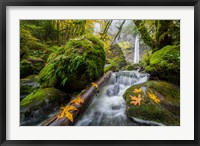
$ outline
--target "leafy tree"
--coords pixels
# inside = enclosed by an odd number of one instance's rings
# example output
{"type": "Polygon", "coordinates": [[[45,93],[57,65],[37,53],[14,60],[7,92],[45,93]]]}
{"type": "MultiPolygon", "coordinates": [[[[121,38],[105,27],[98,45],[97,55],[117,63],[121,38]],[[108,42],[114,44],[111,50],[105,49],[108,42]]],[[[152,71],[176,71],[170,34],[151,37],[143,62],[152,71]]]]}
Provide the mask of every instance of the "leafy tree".
{"type": "Polygon", "coordinates": [[[154,52],[162,48],[167,45],[176,45],[180,44],[180,21],[178,20],[135,20],[132,22],[134,22],[137,28],[140,33],[143,40],[152,50],[154,52]]]}

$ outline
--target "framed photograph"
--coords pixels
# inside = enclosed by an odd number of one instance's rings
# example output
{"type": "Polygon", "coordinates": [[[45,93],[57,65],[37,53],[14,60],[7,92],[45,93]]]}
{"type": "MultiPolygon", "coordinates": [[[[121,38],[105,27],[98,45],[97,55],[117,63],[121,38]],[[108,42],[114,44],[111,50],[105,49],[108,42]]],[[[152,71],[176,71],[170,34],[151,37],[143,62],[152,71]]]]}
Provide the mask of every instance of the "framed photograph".
{"type": "Polygon", "coordinates": [[[199,66],[199,28],[200,2],[189,0],[180,1],[176,0],[172,1],[142,0],[109,1],[99,0],[95,1],[89,0],[66,0],[60,1],[52,0],[14,1],[6,0],[0,2],[1,16],[0,60],[0,101],[1,105],[0,112],[0,142],[2,146],[7,145],[105,145],[113,144],[118,145],[176,145],[199,145],[199,92],[198,88],[199,84],[198,74],[199,66]]]}

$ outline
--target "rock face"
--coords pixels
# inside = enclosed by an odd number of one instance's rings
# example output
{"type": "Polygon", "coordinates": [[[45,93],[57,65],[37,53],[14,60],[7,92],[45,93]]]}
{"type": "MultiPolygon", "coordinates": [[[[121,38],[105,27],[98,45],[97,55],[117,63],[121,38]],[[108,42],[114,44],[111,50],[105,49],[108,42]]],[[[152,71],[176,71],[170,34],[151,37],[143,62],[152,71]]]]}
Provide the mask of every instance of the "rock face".
{"type": "Polygon", "coordinates": [[[160,78],[158,79],[169,81],[178,85],[180,85],[180,46],[165,46],[165,47],[159,50],[152,54],[152,55],[150,58],[150,63],[145,69],[145,71],[151,74],[151,78],[153,79],[160,78]]]}
{"type": "Polygon", "coordinates": [[[180,88],[175,85],[162,81],[148,81],[148,82],[141,84],[137,85],[133,85],[133,86],[127,89],[123,96],[126,102],[126,110],[128,117],[134,120],[135,122],[140,121],[144,122],[145,121],[149,121],[145,123],[152,123],[158,125],[160,124],[156,124],[156,123],[173,126],[178,125],[180,125],[180,88]],[[134,98],[139,99],[139,97],[141,97],[140,106],[134,99],[133,101],[134,98]]]}
{"type": "Polygon", "coordinates": [[[43,88],[45,89],[40,89],[30,94],[23,99],[20,104],[20,121],[21,125],[29,125],[30,121],[31,123],[39,121],[41,119],[59,108],[59,107],[70,99],[70,97],[63,92],[54,88],[43,88]]]}
{"type": "MultiPolygon", "coordinates": [[[[110,51],[111,52],[107,52],[107,61],[108,65],[105,67],[104,72],[107,72],[109,70],[115,71],[124,70],[130,70],[139,69],[140,67],[140,65],[138,64],[134,64],[134,48],[129,41],[124,41],[126,42],[122,42],[112,45],[110,51]]],[[[145,51],[149,49],[146,45],[142,44],[140,44],[140,49],[139,53],[140,59],[143,56],[145,51]]]]}
{"type": "Polygon", "coordinates": [[[104,72],[107,72],[109,70],[116,71],[121,70],[125,65],[126,67],[127,63],[123,53],[119,45],[120,44],[115,44],[111,46],[110,52],[107,52],[107,63],[110,65],[108,65],[104,68],[104,72]]]}
{"type": "Polygon", "coordinates": [[[66,46],[63,48],[61,48],[56,52],[50,55],[48,59],[47,65],[43,68],[39,75],[39,83],[40,81],[42,87],[55,87],[62,90],[67,92],[71,91],[80,90],[84,88],[91,82],[98,79],[103,73],[103,71],[105,63],[105,58],[106,58],[103,45],[101,41],[93,36],[84,36],[79,38],[73,39],[67,42],[66,46]]]}
{"type": "MultiPolygon", "coordinates": [[[[125,57],[126,62],[129,64],[133,64],[134,62],[134,56],[135,58],[134,54],[135,50],[134,45],[130,45],[132,44],[128,41],[119,43],[118,44],[122,51],[125,57]]],[[[145,44],[140,42],[139,47],[139,58],[142,58],[143,54],[144,56],[145,51],[149,49],[145,44]]]]}
{"type": "Polygon", "coordinates": [[[122,42],[118,44],[122,51],[125,57],[126,62],[130,64],[133,64],[134,62],[134,52],[133,48],[134,48],[128,41],[126,42],[122,42]]]}

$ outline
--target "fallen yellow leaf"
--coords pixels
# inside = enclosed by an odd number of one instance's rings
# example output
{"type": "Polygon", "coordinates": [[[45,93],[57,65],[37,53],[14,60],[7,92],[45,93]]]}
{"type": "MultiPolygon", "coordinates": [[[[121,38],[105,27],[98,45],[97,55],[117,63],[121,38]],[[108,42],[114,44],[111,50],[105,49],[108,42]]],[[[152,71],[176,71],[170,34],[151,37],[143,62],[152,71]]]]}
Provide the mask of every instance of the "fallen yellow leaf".
{"type": "Polygon", "coordinates": [[[160,103],[160,99],[155,95],[152,93],[147,92],[149,98],[150,98],[156,103],[160,103]]]}
{"type": "Polygon", "coordinates": [[[63,118],[64,116],[69,120],[72,122],[73,122],[73,114],[69,112],[71,111],[78,110],[75,106],[69,105],[64,106],[66,107],[61,107],[61,111],[59,115],[57,116],[57,120],[63,118]]]}
{"type": "Polygon", "coordinates": [[[67,119],[71,121],[72,123],[73,121],[73,115],[69,112],[68,111],[65,115],[67,119]]]}
{"type": "Polygon", "coordinates": [[[97,90],[98,86],[96,83],[92,82],[92,84],[91,82],[92,86],[96,88],[97,90]]]}
{"type": "Polygon", "coordinates": [[[72,103],[76,103],[74,104],[79,105],[83,103],[84,103],[84,99],[79,96],[75,98],[70,102],[72,103]]]}
{"type": "Polygon", "coordinates": [[[138,89],[134,89],[133,93],[139,93],[143,90],[140,88],[138,89]]]}

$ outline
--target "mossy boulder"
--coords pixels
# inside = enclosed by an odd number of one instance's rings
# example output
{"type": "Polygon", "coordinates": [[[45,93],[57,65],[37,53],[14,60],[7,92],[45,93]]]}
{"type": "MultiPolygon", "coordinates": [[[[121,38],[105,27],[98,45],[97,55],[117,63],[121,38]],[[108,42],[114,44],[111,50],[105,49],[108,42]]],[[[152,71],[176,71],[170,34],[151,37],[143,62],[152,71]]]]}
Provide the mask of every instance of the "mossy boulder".
{"type": "Polygon", "coordinates": [[[105,58],[106,58],[103,45],[99,38],[89,35],[91,36],[83,36],[79,38],[72,39],[68,41],[65,47],[59,49],[59,50],[49,56],[48,60],[47,65],[43,68],[39,75],[39,83],[40,81],[42,87],[55,87],[62,90],[67,92],[71,91],[80,90],[84,88],[93,81],[97,80],[103,73],[105,62],[105,58]]]}
{"type": "Polygon", "coordinates": [[[116,57],[112,59],[108,59],[109,61],[108,60],[109,64],[109,65],[105,67],[104,68],[104,72],[107,72],[108,70],[115,71],[113,72],[118,71],[124,68],[127,64],[123,56],[118,56],[120,57],[116,57]]]}
{"type": "Polygon", "coordinates": [[[126,91],[123,96],[126,102],[127,107],[126,110],[128,116],[132,119],[136,118],[144,120],[156,122],[161,123],[165,125],[172,125],[170,126],[180,125],[180,91],[179,87],[173,84],[163,81],[149,81],[138,85],[134,85],[126,90],[126,91]],[[142,99],[140,105],[136,104],[131,104],[132,101],[130,96],[134,97],[135,96],[136,98],[140,95],[142,99]],[[138,92],[135,91],[138,90],[138,92]]]}
{"type": "Polygon", "coordinates": [[[164,80],[180,85],[180,46],[165,46],[165,47],[153,53],[150,58],[150,65],[146,66],[145,71],[149,73],[150,73],[152,79],[159,79],[164,80]]]}
{"type": "Polygon", "coordinates": [[[29,56],[26,58],[21,60],[20,63],[20,78],[22,78],[26,77],[30,75],[37,74],[41,71],[44,66],[44,60],[38,57],[30,56],[29,56]]]}
{"type": "Polygon", "coordinates": [[[34,91],[38,89],[39,89],[39,83],[37,82],[38,78],[38,76],[36,75],[32,75],[27,77],[26,78],[20,79],[20,100],[21,100],[29,94],[34,91]]]}
{"type": "Polygon", "coordinates": [[[112,45],[109,54],[107,51],[107,60],[106,60],[109,65],[104,68],[104,72],[107,72],[108,70],[117,71],[121,70],[121,69],[127,65],[127,63],[122,51],[119,44],[116,44],[112,45]]]}
{"type": "Polygon", "coordinates": [[[67,94],[57,89],[53,88],[45,88],[43,89],[39,89],[33,92],[27,96],[21,101],[20,106],[20,119],[22,124],[26,124],[30,122],[37,121],[51,113],[59,108],[60,106],[65,104],[70,98],[67,94]]]}
{"type": "Polygon", "coordinates": [[[140,69],[141,67],[141,65],[139,64],[132,64],[134,65],[129,64],[123,69],[126,70],[130,70],[128,71],[140,69]]]}

